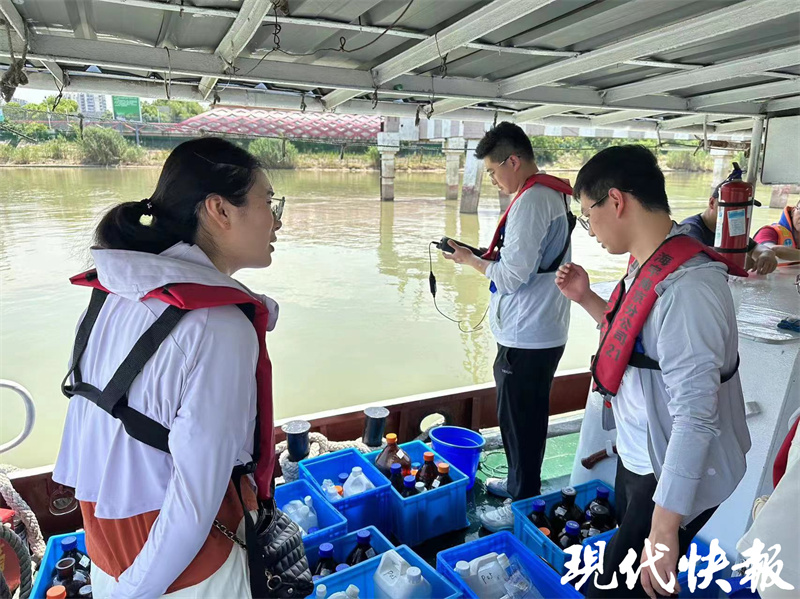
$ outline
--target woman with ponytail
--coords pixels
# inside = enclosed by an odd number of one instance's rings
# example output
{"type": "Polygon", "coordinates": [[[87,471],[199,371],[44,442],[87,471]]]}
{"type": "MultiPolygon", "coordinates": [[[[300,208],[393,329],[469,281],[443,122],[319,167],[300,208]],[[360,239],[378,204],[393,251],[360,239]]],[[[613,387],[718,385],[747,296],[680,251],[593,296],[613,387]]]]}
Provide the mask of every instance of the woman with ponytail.
{"type": "Polygon", "coordinates": [[[263,333],[274,328],[279,308],[273,300],[253,293],[231,277],[240,269],[269,267],[283,208],[258,160],[243,149],[216,137],[184,142],[169,155],[151,198],[115,205],[99,223],[92,255],[96,269],[72,278],[72,283],[92,287],[92,302],[80,322],[70,370],[62,389],[71,398],[53,479],[74,489],[83,515],[94,597],[244,597],[251,595],[245,549],[222,531],[235,532],[242,540],[244,508],[254,509],[256,497],[269,498],[273,464],[271,370],[263,333]],[[240,498],[231,479],[236,467],[242,472],[240,498]]]}

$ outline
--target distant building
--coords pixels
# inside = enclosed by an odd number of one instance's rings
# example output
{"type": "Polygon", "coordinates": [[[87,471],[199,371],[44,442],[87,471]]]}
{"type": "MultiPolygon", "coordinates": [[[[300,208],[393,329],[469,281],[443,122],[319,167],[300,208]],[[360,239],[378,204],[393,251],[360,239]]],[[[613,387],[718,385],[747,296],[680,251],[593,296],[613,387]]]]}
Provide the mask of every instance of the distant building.
{"type": "Polygon", "coordinates": [[[87,116],[94,116],[98,117],[102,116],[109,110],[106,95],[102,94],[72,93],[66,93],[64,96],[69,99],[75,100],[78,104],[79,112],[87,116]]]}

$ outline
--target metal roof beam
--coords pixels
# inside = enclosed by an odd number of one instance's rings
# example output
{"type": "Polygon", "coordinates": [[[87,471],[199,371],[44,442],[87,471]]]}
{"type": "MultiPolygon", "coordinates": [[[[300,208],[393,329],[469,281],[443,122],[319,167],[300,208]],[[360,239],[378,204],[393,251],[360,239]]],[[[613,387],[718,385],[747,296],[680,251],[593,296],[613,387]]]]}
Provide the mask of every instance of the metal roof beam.
{"type": "Polygon", "coordinates": [[[573,107],[565,105],[546,105],[528,109],[515,113],[514,120],[517,123],[525,123],[537,121],[541,121],[547,117],[564,113],[572,109],[573,107]]]}
{"type": "Polygon", "coordinates": [[[660,121],[660,129],[663,130],[677,129],[697,125],[702,125],[703,121],[707,122],[711,120],[711,115],[705,114],[698,114],[694,115],[691,115],[660,121]]]}
{"type": "Polygon", "coordinates": [[[746,0],[737,4],[626,39],[586,53],[578,57],[563,60],[500,81],[501,94],[506,95],[618,64],[624,61],[655,54],[697,42],[698,39],[704,39],[729,33],[780,17],[800,12],[800,2],[787,2],[783,0],[746,0]]]}
{"type": "Polygon", "coordinates": [[[593,117],[591,119],[593,126],[597,127],[601,127],[628,120],[642,118],[654,115],[660,113],[650,110],[624,110],[593,117]]]}
{"type": "MultiPolygon", "coordinates": [[[[172,73],[173,77],[225,77],[226,66],[218,56],[206,53],[164,49],[141,45],[76,39],[59,36],[37,36],[31,40],[30,59],[56,60],[62,65],[78,65],[84,67],[91,64],[111,70],[172,73]]],[[[563,86],[543,86],[506,98],[498,96],[497,84],[453,77],[433,80],[423,75],[405,75],[392,82],[402,85],[402,91],[388,86],[379,90],[381,96],[412,97],[464,100],[474,102],[511,102],[536,106],[544,104],[593,109],[606,107],[600,92],[587,88],[574,88],[563,86]]],[[[265,60],[260,64],[254,59],[241,57],[237,61],[238,72],[231,80],[255,84],[263,82],[289,86],[335,88],[348,90],[355,95],[372,93],[373,83],[369,72],[350,69],[265,60]]],[[[620,105],[619,109],[648,110],[653,112],[683,114],[692,113],[685,99],[668,96],[648,96],[620,105]]],[[[714,111],[736,116],[760,114],[760,106],[745,103],[727,105],[724,110],[714,111]]],[[[0,35],[0,56],[7,43],[0,35]]]]}
{"type": "MultiPolygon", "coordinates": [[[[271,0],[244,0],[242,5],[232,25],[220,43],[215,52],[219,56],[229,65],[233,65],[234,61],[245,48],[261,26],[264,19],[272,6],[271,0]]],[[[198,87],[205,100],[216,85],[218,79],[214,77],[203,77],[198,87]]]]}
{"type": "Polygon", "coordinates": [[[727,133],[752,129],[754,123],[754,119],[749,118],[745,119],[737,120],[726,123],[720,123],[715,126],[715,132],[720,133],[727,133]]]}
{"type": "MultiPolygon", "coordinates": [[[[26,23],[14,6],[12,0],[0,0],[0,13],[10,25],[13,30],[17,33],[21,40],[25,40],[26,23]]],[[[56,62],[50,61],[38,61],[48,70],[59,83],[59,85],[63,84],[63,72],[56,62]]]]}
{"type": "MultiPolygon", "coordinates": [[[[96,93],[107,93],[155,98],[165,98],[163,82],[122,80],[93,76],[83,73],[77,73],[71,76],[70,90],[75,92],[96,93]]],[[[251,108],[267,108],[283,110],[300,110],[300,96],[229,87],[219,92],[221,104],[251,108]]],[[[341,106],[341,110],[349,114],[360,114],[414,118],[418,104],[380,101],[374,109],[371,100],[351,100],[341,106]]],[[[472,109],[462,109],[448,113],[442,118],[491,123],[495,118],[495,111],[472,109]]],[[[577,117],[556,117],[543,118],[542,124],[569,127],[593,127],[590,119],[577,117]]],[[[195,86],[175,82],[171,95],[175,99],[199,101],[202,97],[195,86]]],[[[52,90],[55,86],[51,77],[40,73],[31,73],[29,88],[34,89],[52,90]]],[[[657,123],[647,121],[627,121],[615,125],[614,129],[626,129],[642,131],[656,131],[657,123]]],[[[310,112],[323,112],[327,109],[320,100],[306,96],[306,110],[310,112]]],[[[688,127],[680,132],[702,134],[702,127],[688,127]]],[[[513,115],[498,111],[498,120],[512,120],[513,115]]],[[[709,133],[714,130],[709,126],[709,133]]]]}
{"type": "Polygon", "coordinates": [[[797,96],[781,99],[771,101],[766,104],[766,113],[772,113],[787,110],[791,110],[800,108],[800,95],[797,96]]]}
{"type": "MultiPolygon", "coordinates": [[[[371,70],[377,86],[394,79],[471,42],[556,0],[495,0],[489,4],[438,32],[434,35],[382,63],[371,70]]],[[[341,93],[337,90],[322,99],[330,109],[358,94],[341,93]]]]}
{"type": "Polygon", "coordinates": [[[800,92],[800,80],[790,80],[747,87],[697,96],[688,99],[688,106],[692,109],[700,109],[732,103],[758,100],[775,96],[786,95],[800,92]]]}
{"type": "Polygon", "coordinates": [[[465,100],[463,99],[455,99],[451,98],[449,99],[439,100],[433,104],[433,114],[440,115],[448,113],[453,111],[462,109],[475,104],[476,102],[470,99],[465,100]]]}
{"type": "Polygon", "coordinates": [[[605,90],[606,102],[613,103],[645,95],[661,93],[677,89],[732,79],[773,69],[777,69],[800,64],[800,47],[794,45],[790,47],[709,66],[683,73],[654,77],[635,83],[620,86],[605,90]]]}

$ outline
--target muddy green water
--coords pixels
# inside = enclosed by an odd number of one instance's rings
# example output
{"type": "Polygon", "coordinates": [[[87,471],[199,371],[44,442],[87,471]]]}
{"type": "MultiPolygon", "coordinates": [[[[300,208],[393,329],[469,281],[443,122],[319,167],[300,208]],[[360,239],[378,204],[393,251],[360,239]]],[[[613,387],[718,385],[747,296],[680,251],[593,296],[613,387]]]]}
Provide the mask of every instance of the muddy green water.
{"type": "MultiPolygon", "coordinates": [[[[378,173],[280,171],[272,173],[276,190],[288,200],[272,266],[266,270],[241,272],[239,278],[247,285],[278,300],[282,309],[277,329],[267,337],[273,365],[276,418],[285,417],[491,381],[495,345],[488,327],[473,334],[462,333],[434,310],[428,288],[428,242],[445,234],[474,245],[489,243],[500,210],[496,193],[486,181],[478,215],[459,215],[457,202],[444,202],[444,173],[398,174],[395,203],[378,201],[378,173]]],[[[103,212],[117,202],[149,197],[159,169],[3,169],[0,177],[0,377],[17,381],[32,391],[38,409],[35,430],[25,444],[2,457],[2,461],[26,468],[54,461],[68,401],[59,392],[60,381],[66,371],[76,321],[88,302],[89,293],[68,284],[68,277],[90,266],[88,249],[92,229],[103,212]]],[[[487,281],[470,269],[464,269],[433,255],[440,308],[450,315],[477,323],[489,300],[487,281]]],[[[700,211],[709,194],[711,175],[668,174],[668,191],[676,220],[700,211]]],[[[626,258],[610,256],[578,226],[573,237],[573,258],[587,268],[595,281],[616,279],[622,272],[626,258]]],[[[580,308],[572,312],[570,340],[560,366],[562,370],[585,367],[597,341],[594,325],[580,308]]],[[[0,442],[14,437],[22,425],[22,410],[12,392],[0,391],[0,442]]],[[[755,211],[755,226],[775,221],[779,211],[762,208],[755,211]]],[[[759,189],[756,196],[768,200],[769,190],[759,189]]]]}

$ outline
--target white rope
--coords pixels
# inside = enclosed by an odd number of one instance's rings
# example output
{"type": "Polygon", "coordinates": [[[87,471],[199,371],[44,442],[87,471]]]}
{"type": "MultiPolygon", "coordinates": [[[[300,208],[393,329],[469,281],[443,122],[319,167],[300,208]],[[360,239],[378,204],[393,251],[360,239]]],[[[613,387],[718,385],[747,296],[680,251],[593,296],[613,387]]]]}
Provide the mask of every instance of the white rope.
{"type": "MultiPolygon", "coordinates": [[[[330,441],[323,434],[312,432],[309,434],[310,450],[306,459],[314,458],[327,453],[349,448],[354,448],[363,453],[367,453],[381,448],[383,444],[379,447],[370,447],[363,443],[361,439],[340,442],[330,441]]],[[[299,479],[299,468],[298,463],[290,460],[286,440],[276,444],[276,452],[279,456],[279,461],[285,482],[292,482],[299,479]]]]}
{"type": "Polygon", "coordinates": [[[8,474],[20,469],[13,466],[4,464],[0,464],[0,493],[8,507],[14,510],[25,526],[27,532],[28,544],[33,554],[34,561],[39,565],[44,555],[46,545],[36,517],[34,513],[26,502],[16,491],[13,487],[8,474]]]}

